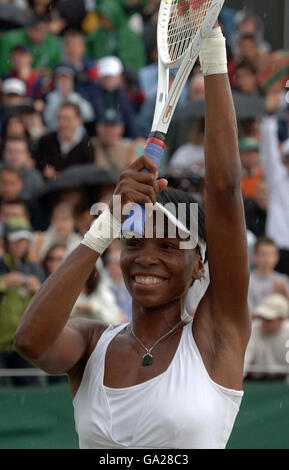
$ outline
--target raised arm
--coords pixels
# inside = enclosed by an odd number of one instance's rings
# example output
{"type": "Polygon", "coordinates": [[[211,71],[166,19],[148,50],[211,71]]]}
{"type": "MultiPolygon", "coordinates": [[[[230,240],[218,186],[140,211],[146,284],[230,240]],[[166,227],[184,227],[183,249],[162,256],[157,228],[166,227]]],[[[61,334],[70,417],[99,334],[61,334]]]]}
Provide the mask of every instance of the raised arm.
{"type": "Polygon", "coordinates": [[[235,111],[228,76],[224,67],[220,68],[218,57],[224,57],[224,45],[221,38],[216,42],[221,51],[215,51],[214,44],[206,42],[209,54],[200,60],[208,61],[208,73],[204,73],[205,77],[205,117],[206,121],[205,140],[205,213],[210,282],[207,293],[200,305],[193,325],[195,337],[208,370],[212,378],[225,386],[234,387],[241,387],[244,354],[250,334],[250,324],[247,301],[249,277],[249,270],[246,229],[242,195],[240,186],[241,168],[238,146],[238,137],[235,111]]]}
{"type": "Polygon", "coordinates": [[[247,297],[249,274],[246,229],[242,195],[240,186],[241,172],[241,166],[238,148],[237,126],[235,113],[228,76],[225,74],[205,76],[206,122],[205,147],[205,176],[206,190],[205,211],[209,264],[211,281],[210,292],[213,319],[223,331],[231,333],[232,327],[247,340],[248,319],[247,304],[247,297]]]}

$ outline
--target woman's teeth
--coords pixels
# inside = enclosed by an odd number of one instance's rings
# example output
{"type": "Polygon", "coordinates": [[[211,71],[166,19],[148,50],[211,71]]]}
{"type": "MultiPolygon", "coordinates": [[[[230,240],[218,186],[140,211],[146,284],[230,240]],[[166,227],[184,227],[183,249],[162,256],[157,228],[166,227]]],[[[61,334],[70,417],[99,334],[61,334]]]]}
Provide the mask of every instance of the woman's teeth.
{"type": "Polygon", "coordinates": [[[163,280],[163,279],[155,277],[141,276],[135,276],[135,281],[140,284],[147,284],[145,285],[157,284],[161,283],[163,280]]]}

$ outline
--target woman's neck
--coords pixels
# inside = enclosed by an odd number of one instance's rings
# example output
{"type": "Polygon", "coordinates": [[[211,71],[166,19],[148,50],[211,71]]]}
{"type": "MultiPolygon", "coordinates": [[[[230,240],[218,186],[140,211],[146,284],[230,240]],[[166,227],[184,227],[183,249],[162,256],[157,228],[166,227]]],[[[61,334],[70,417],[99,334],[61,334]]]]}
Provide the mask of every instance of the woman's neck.
{"type": "Polygon", "coordinates": [[[151,307],[147,308],[133,302],[132,308],[133,308],[132,320],[131,324],[134,332],[141,340],[150,342],[166,333],[176,325],[181,322],[182,304],[181,298],[168,304],[155,307],[151,307]]]}

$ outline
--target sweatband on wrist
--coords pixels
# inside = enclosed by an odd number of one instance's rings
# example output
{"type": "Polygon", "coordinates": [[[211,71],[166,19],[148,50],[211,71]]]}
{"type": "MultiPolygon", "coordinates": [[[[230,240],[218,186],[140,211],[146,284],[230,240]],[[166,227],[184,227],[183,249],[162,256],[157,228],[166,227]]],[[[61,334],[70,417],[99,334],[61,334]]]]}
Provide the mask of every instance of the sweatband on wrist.
{"type": "Polygon", "coordinates": [[[121,233],[121,222],[112,215],[108,207],[94,222],[81,243],[93,250],[102,255],[114,239],[119,237],[121,233]]]}
{"type": "Polygon", "coordinates": [[[226,40],[222,33],[221,28],[217,27],[212,30],[208,36],[203,42],[200,51],[199,58],[201,66],[201,70],[204,76],[216,74],[224,74],[228,72],[227,63],[226,40]]]}

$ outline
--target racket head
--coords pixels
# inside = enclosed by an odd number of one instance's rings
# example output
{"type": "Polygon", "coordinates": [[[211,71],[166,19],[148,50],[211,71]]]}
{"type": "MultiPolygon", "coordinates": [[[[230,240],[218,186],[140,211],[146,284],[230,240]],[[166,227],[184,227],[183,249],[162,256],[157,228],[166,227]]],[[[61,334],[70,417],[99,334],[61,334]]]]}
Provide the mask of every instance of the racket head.
{"type": "Polygon", "coordinates": [[[158,22],[158,48],[159,58],[166,67],[171,68],[179,68],[189,48],[191,49],[195,39],[200,43],[200,37],[203,39],[210,31],[215,23],[225,0],[161,0],[158,22]]]}

